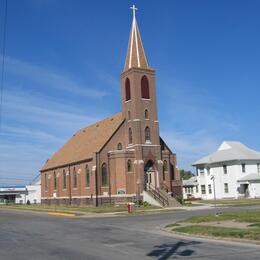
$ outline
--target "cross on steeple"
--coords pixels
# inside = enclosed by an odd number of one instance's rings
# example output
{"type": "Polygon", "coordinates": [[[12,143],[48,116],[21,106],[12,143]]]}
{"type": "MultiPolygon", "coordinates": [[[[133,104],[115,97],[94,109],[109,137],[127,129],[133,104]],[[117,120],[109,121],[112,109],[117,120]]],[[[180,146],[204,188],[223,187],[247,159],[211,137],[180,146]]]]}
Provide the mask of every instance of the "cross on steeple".
{"type": "Polygon", "coordinates": [[[136,16],[136,11],[138,10],[135,5],[134,5],[129,8],[132,10],[133,14],[133,18],[132,23],[129,40],[127,53],[124,70],[125,71],[133,67],[138,68],[149,68],[148,62],[146,57],[145,52],[141,38],[136,19],[135,14],[136,16]]]}
{"type": "Polygon", "coordinates": [[[132,9],[133,13],[133,18],[135,18],[135,12],[138,10],[134,4],[132,7],[129,8],[132,9]]]}

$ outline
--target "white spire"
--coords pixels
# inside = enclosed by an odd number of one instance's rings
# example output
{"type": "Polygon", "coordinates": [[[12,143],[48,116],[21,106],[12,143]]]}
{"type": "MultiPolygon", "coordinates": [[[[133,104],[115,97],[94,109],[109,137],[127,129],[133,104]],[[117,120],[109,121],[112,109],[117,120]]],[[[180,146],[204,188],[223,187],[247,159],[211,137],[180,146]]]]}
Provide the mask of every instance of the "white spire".
{"type": "Polygon", "coordinates": [[[128,48],[125,65],[124,70],[124,71],[133,67],[144,68],[149,68],[148,62],[146,57],[141,38],[136,19],[136,11],[138,10],[134,4],[133,6],[129,8],[132,9],[133,13],[133,18],[130,35],[128,46],[128,48]]]}

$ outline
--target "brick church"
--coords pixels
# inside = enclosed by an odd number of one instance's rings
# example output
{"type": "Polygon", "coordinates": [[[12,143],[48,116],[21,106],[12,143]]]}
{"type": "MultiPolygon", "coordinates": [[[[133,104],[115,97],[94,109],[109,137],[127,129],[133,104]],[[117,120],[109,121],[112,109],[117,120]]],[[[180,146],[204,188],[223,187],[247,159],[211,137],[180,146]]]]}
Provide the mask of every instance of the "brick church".
{"type": "Polygon", "coordinates": [[[175,201],[174,197],[182,195],[182,190],[179,172],[176,166],[176,156],[166,144],[159,134],[159,123],[157,113],[155,70],[150,67],[147,59],[135,16],[135,9],[133,5],[133,18],[124,68],[121,74],[122,111],[101,121],[80,130],[71,137],[68,142],[48,159],[41,170],[41,189],[42,203],[49,204],[86,205],[98,205],[110,203],[117,203],[136,200],[145,200],[155,205],[170,206],[175,201]]]}

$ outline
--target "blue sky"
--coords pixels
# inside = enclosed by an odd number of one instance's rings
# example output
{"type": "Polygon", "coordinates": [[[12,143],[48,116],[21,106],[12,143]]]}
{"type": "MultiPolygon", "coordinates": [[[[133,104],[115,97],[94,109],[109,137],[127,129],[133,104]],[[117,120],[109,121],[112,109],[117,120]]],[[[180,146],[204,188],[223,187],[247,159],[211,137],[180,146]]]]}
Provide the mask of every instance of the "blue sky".
{"type": "MultiPolygon", "coordinates": [[[[36,176],[43,163],[78,129],[121,110],[120,75],[124,64],[132,16],[129,8],[133,1],[36,0],[17,0],[8,2],[8,20],[7,27],[5,83],[3,101],[3,127],[0,136],[0,184],[18,182],[2,178],[15,178],[29,180],[36,176]]],[[[260,0],[223,0],[213,1],[195,0],[172,1],[143,0],[134,2],[138,6],[137,18],[141,34],[150,65],[156,69],[158,108],[161,135],[177,155],[179,168],[191,169],[191,163],[202,156],[214,151],[223,140],[238,140],[252,148],[260,151],[260,122],[259,118],[260,104],[260,78],[259,74],[260,64],[260,0]]],[[[3,1],[0,1],[0,27],[3,23],[3,1]]],[[[2,51],[2,33],[0,45],[2,51]]]]}

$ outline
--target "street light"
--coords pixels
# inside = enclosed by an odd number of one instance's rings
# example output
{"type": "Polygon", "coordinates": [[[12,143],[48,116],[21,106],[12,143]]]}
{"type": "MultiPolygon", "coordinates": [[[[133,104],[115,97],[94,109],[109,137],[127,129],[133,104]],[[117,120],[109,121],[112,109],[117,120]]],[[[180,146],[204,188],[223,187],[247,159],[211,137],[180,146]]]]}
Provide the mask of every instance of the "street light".
{"type": "Polygon", "coordinates": [[[215,212],[215,215],[218,216],[216,205],[216,198],[215,183],[215,176],[213,175],[212,174],[211,179],[213,182],[214,197],[215,212]]]}

